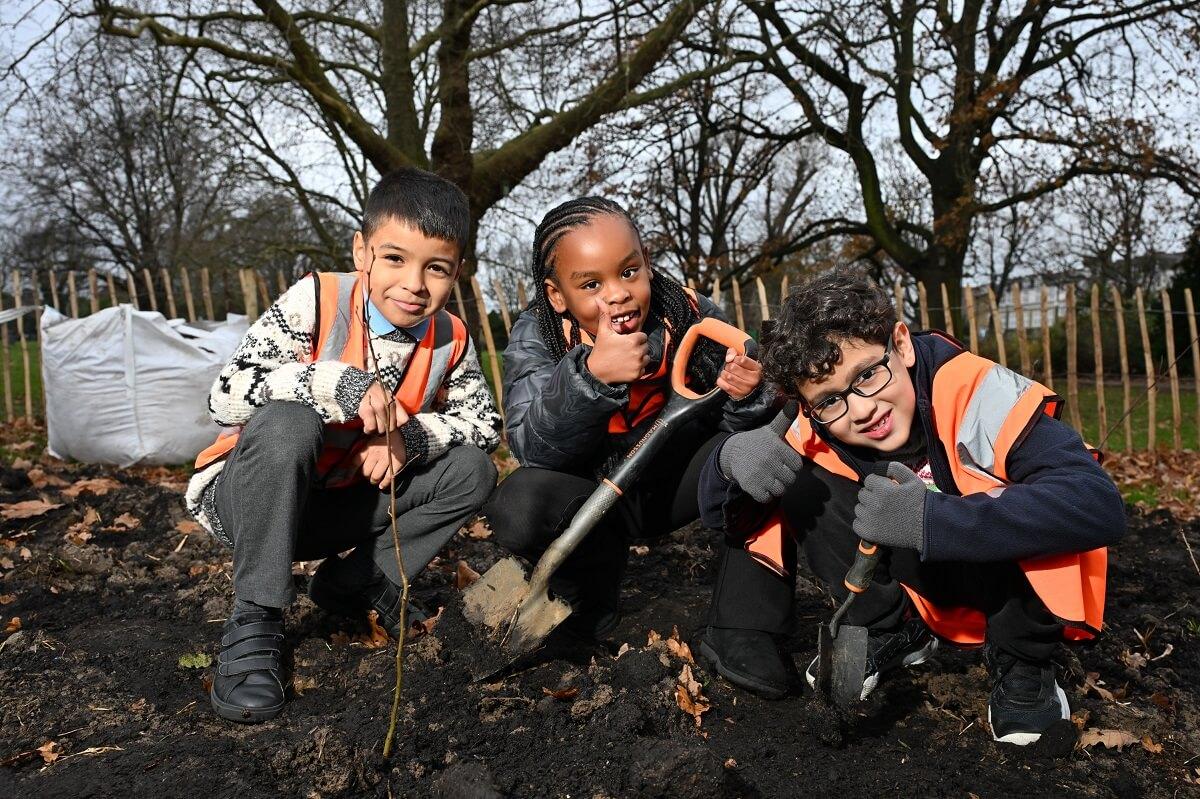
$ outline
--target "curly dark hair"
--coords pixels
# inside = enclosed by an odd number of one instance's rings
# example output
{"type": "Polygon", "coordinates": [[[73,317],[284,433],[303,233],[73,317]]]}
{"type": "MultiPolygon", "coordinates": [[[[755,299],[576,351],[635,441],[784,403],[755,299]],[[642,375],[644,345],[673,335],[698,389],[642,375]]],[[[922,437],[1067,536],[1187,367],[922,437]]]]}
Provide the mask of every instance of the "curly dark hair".
{"type": "Polygon", "coordinates": [[[778,318],[764,324],[761,346],[763,373],[787,398],[800,399],[798,382],[814,380],[832,373],[841,360],[841,343],[852,340],[886,345],[898,318],[888,294],[862,271],[851,267],[837,267],[815,277],[793,290],[785,302],[778,318]]]}

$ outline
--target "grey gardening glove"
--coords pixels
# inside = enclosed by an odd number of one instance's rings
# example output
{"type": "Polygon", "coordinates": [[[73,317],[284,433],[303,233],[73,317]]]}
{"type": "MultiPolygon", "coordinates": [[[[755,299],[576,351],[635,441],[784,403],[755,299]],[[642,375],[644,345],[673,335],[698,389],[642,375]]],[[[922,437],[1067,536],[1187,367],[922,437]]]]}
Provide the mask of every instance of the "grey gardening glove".
{"type": "Polygon", "coordinates": [[[897,461],[888,465],[886,477],[876,474],[868,474],[858,494],[853,530],[862,540],[890,547],[922,550],[923,542],[925,502],[928,490],[923,480],[910,469],[897,461]]]}
{"type": "Polygon", "coordinates": [[[794,417],[790,406],[779,413],[771,423],[765,427],[735,434],[725,441],[719,454],[719,466],[722,472],[758,503],[765,504],[780,498],[796,479],[796,474],[804,460],[783,438],[794,417]]]}

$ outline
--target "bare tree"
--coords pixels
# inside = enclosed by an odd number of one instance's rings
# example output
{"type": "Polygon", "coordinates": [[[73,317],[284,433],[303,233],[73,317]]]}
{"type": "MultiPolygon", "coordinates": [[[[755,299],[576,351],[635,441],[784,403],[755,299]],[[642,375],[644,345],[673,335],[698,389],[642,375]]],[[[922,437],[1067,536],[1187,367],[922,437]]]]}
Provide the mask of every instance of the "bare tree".
{"type": "MultiPolygon", "coordinates": [[[[852,227],[905,272],[931,286],[946,282],[952,303],[958,305],[963,267],[976,217],[1031,203],[1087,175],[1127,174],[1144,181],[1171,181],[1193,196],[1200,195],[1195,160],[1184,143],[1170,144],[1171,105],[1195,96],[1188,65],[1194,65],[1194,45],[1189,38],[1198,20],[1198,2],[1177,0],[1016,2],[975,0],[954,4],[925,0],[771,3],[743,0],[757,21],[756,44],[742,51],[766,51],[761,61],[789,92],[802,118],[829,144],[847,156],[857,176],[862,215],[850,225],[831,226],[831,236],[852,227]],[[901,214],[886,194],[887,176],[881,174],[881,152],[898,139],[908,179],[924,188],[920,214],[901,214]]],[[[940,307],[940,292],[931,292],[931,302],[940,307]]]]}
{"type": "Polygon", "coordinates": [[[263,156],[273,178],[302,197],[332,201],[337,195],[297,167],[297,155],[317,145],[332,156],[316,165],[341,191],[346,210],[353,212],[367,186],[369,171],[383,172],[406,164],[433,169],[458,183],[468,193],[474,222],[555,152],[613,112],[639,104],[692,78],[686,74],[660,74],[655,70],[693,18],[700,4],[685,2],[665,6],[642,0],[623,0],[602,6],[499,0],[408,1],[318,0],[287,6],[277,0],[236,3],[154,1],[131,6],[100,0],[66,0],[68,7],[95,18],[104,33],[133,38],[148,36],[161,46],[185,51],[192,66],[192,82],[217,112],[263,156]],[[659,82],[640,94],[638,87],[653,76],[659,82]]]}

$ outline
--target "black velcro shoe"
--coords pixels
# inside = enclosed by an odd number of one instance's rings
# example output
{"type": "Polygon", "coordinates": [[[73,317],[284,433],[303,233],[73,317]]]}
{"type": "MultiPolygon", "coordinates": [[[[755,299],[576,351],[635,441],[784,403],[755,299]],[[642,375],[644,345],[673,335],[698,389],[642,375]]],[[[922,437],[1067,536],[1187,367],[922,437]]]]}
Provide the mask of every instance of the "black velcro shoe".
{"type": "Polygon", "coordinates": [[[225,719],[242,723],[256,723],[274,718],[282,709],[286,701],[282,647],[284,632],[282,616],[276,609],[238,614],[224,624],[217,670],[210,691],[210,701],[216,714],[225,719]]]}
{"type": "Polygon", "coordinates": [[[734,684],[768,699],[780,699],[788,693],[789,672],[774,638],[770,633],[754,630],[706,627],[698,642],[699,654],[710,662],[719,674],[734,684]]]}
{"type": "Polygon", "coordinates": [[[989,649],[984,655],[993,680],[988,717],[994,740],[1024,746],[1035,742],[1055,723],[1070,718],[1070,709],[1064,690],[1056,681],[1054,666],[1050,661],[1036,662],[1022,661],[1011,655],[989,649]]]}
{"type": "MultiPolygon", "coordinates": [[[[345,558],[329,557],[321,563],[309,584],[309,596],[317,606],[328,612],[350,618],[362,619],[370,610],[375,610],[378,616],[377,623],[395,639],[400,633],[400,613],[401,589],[390,581],[371,559],[369,551],[360,547],[345,558]]],[[[408,605],[407,622],[409,626],[428,618],[428,614],[411,601],[408,605]]]]}
{"type": "MultiPolygon", "coordinates": [[[[868,653],[864,681],[860,699],[865,700],[878,685],[882,676],[895,668],[914,666],[925,662],[937,650],[938,642],[921,619],[914,617],[905,621],[899,629],[889,632],[870,631],[868,641],[868,653]]],[[[815,689],[817,661],[815,657],[805,672],[806,681],[810,687],[815,689]]]]}

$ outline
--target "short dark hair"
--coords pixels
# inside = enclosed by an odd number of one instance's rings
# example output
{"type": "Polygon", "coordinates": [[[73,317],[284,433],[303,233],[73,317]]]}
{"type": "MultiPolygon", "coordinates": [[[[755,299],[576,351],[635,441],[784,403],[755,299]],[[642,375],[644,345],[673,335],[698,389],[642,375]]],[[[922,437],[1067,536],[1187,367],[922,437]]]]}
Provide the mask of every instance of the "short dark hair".
{"type": "Polygon", "coordinates": [[[412,167],[403,167],[384,174],[368,195],[363,214],[362,235],[367,238],[390,218],[409,224],[426,236],[458,244],[461,253],[466,250],[469,237],[469,204],[463,191],[452,182],[436,174],[412,167]]]}
{"type": "Polygon", "coordinates": [[[888,294],[862,271],[848,267],[835,267],[796,288],[785,301],[778,319],[765,323],[761,344],[763,373],[786,397],[799,399],[798,382],[814,380],[832,373],[841,359],[841,344],[852,339],[885,345],[896,324],[896,313],[888,294]]]}

